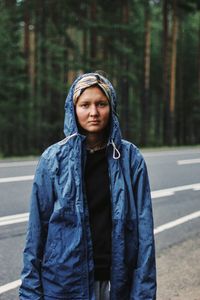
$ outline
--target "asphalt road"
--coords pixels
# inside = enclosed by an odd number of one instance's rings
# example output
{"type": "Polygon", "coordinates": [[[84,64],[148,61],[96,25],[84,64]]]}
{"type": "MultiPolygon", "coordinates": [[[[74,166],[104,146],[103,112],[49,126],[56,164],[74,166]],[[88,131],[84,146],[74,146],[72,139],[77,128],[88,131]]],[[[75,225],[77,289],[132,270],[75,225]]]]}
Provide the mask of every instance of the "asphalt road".
{"type": "MultiPolygon", "coordinates": [[[[158,300],[164,300],[178,299],[183,300],[200,300],[200,268],[199,266],[200,254],[197,250],[200,245],[200,146],[199,148],[162,151],[143,152],[148,168],[152,193],[154,217],[156,246],[158,277],[158,300]]],[[[34,174],[37,161],[19,162],[0,161],[0,262],[1,266],[0,271],[0,300],[13,300],[18,299],[18,289],[21,267],[22,269],[22,255],[25,239],[25,235],[27,223],[23,221],[23,217],[28,218],[20,214],[28,213],[29,207],[29,200],[32,184],[31,177],[26,177],[34,174]]]]}

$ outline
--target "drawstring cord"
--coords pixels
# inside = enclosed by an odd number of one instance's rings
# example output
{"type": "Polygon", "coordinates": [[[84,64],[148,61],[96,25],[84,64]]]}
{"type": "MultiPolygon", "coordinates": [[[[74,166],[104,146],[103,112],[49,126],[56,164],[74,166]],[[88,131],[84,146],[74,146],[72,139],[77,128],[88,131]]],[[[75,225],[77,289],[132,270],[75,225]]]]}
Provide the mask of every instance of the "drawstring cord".
{"type": "Polygon", "coordinates": [[[78,133],[77,132],[75,133],[70,135],[65,138],[58,143],[61,145],[63,145],[69,141],[69,139],[77,135],[78,133]]]}
{"type": "Polygon", "coordinates": [[[115,144],[113,140],[111,140],[111,143],[113,147],[113,159],[119,159],[121,155],[115,144]]]}
{"type": "MultiPolygon", "coordinates": [[[[120,158],[121,156],[121,155],[115,144],[113,140],[111,140],[111,143],[113,147],[113,159],[117,159],[116,160],[120,158]]],[[[76,132],[75,133],[68,136],[58,143],[61,145],[63,145],[69,141],[69,139],[70,139],[75,136],[79,134],[76,132]]]]}

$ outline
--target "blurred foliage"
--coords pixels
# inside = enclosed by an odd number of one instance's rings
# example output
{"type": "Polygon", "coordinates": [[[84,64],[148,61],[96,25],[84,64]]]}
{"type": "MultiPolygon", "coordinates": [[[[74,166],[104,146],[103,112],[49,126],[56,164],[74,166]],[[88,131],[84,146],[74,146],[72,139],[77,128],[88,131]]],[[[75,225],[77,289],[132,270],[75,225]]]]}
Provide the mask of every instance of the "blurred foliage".
{"type": "Polygon", "coordinates": [[[197,144],[200,140],[200,5],[198,0],[144,0],[88,1],[62,0],[58,1],[52,0],[17,0],[0,0],[0,153],[5,156],[15,155],[38,154],[49,145],[63,138],[64,103],[69,88],[72,82],[78,74],[98,70],[104,70],[116,89],[118,97],[118,110],[124,137],[139,145],[146,146],[197,144]]]}

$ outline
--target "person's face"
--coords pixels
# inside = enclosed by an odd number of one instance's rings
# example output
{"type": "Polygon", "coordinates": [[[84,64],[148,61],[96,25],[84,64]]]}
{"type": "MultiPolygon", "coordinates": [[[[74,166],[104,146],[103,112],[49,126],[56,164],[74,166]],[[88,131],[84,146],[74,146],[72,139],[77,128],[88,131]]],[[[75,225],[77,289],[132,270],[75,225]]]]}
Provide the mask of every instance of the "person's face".
{"type": "Polygon", "coordinates": [[[90,87],[85,90],[78,99],[75,109],[79,125],[87,132],[90,133],[102,133],[108,125],[110,113],[110,107],[108,99],[101,89],[95,86],[96,87],[90,87]]]}

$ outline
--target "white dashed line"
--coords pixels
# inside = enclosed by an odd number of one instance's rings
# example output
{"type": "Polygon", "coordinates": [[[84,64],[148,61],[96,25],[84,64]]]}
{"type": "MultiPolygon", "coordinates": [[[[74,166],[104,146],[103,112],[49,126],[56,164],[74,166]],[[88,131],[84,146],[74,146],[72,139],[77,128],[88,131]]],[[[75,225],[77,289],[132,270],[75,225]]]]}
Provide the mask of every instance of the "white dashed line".
{"type": "Polygon", "coordinates": [[[28,220],[29,214],[27,213],[24,213],[20,214],[12,215],[1,217],[0,218],[0,226],[4,226],[12,224],[20,223],[25,222],[28,220]]]}
{"type": "MultiPolygon", "coordinates": [[[[200,211],[197,211],[193,213],[180,218],[168,223],[161,225],[154,229],[154,233],[155,235],[167,230],[168,230],[182,224],[200,217],[200,211]]],[[[21,280],[18,280],[11,282],[2,286],[0,286],[0,294],[2,294],[9,291],[10,290],[14,289],[19,287],[21,283],[21,280]]]]}
{"type": "Polygon", "coordinates": [[[142,150],[141,148],[141,151],[145,158],[146,157],[161,157],[165,156],[166,157],[170,155],[170,156],[177,155],[182,155],[199,154],[200,152],[200,148],[196,148],[198,149],[188,150],[190,149],[170,150],[164,150],[164,149],[160,151],[150,151],[142,150]]]}
{"type": "Polygon", "coordinates": [[[22,280],[18,280],[11,282],[2,286],[0,286],[0,294],[2,294],[10,290],[17,288],[19,285],[20,287],[21,281],[22,280]]]}
{"type": "Polygon", "coordinates": [[[154,229],[154,233],[155,235],[162,232],[175,227],[182,224],[192,220],[200,217],[200,211],[196,211],[196,212],[190,214],[175,220],[162,225],[157,227],[157,228],[154,229]]]}
{"type": "MultiPolygon", "coordinates": [[[[190,190],[199,191],[200,189],[200,183],[197,183],[195,184],[180,186],[175,187],[161,190],[153,191],[151,193],[152,199],[160,198],[174,195],[174,193],[179,191],[190,190]]],[[[29,213],[23,213],[21,214],[12,215],[1,217],[0,218],[0,226],[4,226],[14,224],[25,222],[27,222],[28,221],[29,213]]],[[[25,176],[29,178],[27,179],[25,180],[32,180],[33,178],[32,174],[31,176],[25,176]]],[[[13,180],[16,181],[18,180],[13,180]]]]}
{"type": "MultiPolygon", "coordinates": [[[[175,220],[162,225],[154,229],[154,234],[156,235],[160,233],[195,219],[200,217],[200,210],[175,220]]],[[[195,184],[181,186],[165,189],[154,191],[153,190],[151,194],[153,199],[158,198],[170,196],[174,195],[175,192],[188,190],[192,189],[192,190],[196,191],[200,190],[200,182],[195,184]]],[[[29,213],[23,213],[21,214],[13,215],[2,217],[0,219],[0,226],[2,226],[19,223],[28,221],[29,213]]],[[[18,182],[23,181],[29,181],[33,180],[34,176],[35,175],[21,176],[14,177],[0,178],[0,183],[18,182]]],[[[19,287],[21,283],[21,279],[13,281],[4,285],[0,286],[0,294],[2,294],[19,287]]],[[[0,168],[5,167],[33,166],[37,164],[37,161],[30,161],[26,162],[16,162],[0,163],[0,168]]],[[[189,160],[181,160],[177,161],[177,165],[195,164],[200,163],[200,159],[191,159],[189,160]]],[[[167,154],[163,153],[161,154],[148,154],[145,156],[162,156],[167,154]]],[[[178,153],[172,151],[170,154],[175,155],[178,153]]]]}
{"type": "Polygon", "coordinates": [[[8,183],[13,182],[28,181],[33,180],[34,176],[35,175],[29,175],[27,176],[22,176],[12,177],[0,178],[0,183],[8,183]]]}
{"type": "MultiPolygon", "coordinates": [[[[195,219],[199,217],[200,217],[200,211],[197,211],[193,213],[180,218],[157,227],[157,228],[154,229],[154,233],[155,235],[167,230],[168,230],[177,226],[183,224],[187,222],[195,219]]],[[[11,282],[2,286],[0,286],[0,294],[2,294],[11,290],[19,287],[21,283],[21,280],[18,280],[11,282]]]]}
{"type": "Polygon", "coordinates": [[[195,158],[197,159],[192,159],[182,160],[178,160],[177,163],[178,165],[182,165],[195,164],[200,164],[200,158],[195,158]]]}
{"type": "Polygon", "coordinates": [[[193,184],[187,185],[174,187],[166,189],[165,189],[154,191],[151,192],[152,199],[164,197],[169,196],[175,195],[173,194],[176,192],[190,190],[199,191],[200,189],[200,183],[195,183],[197,184],[193,184]]]}
{"type": "Polygon", "coordinates": [[[19,162],[4,162],[0,163],[0,168],[16,167],[30,166],[34,166],[37,165],[38,161],[21,161],[19,162]]]}

